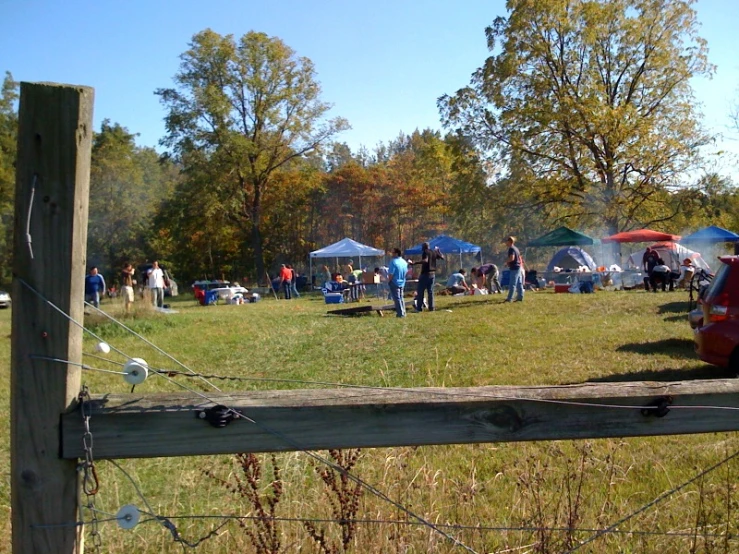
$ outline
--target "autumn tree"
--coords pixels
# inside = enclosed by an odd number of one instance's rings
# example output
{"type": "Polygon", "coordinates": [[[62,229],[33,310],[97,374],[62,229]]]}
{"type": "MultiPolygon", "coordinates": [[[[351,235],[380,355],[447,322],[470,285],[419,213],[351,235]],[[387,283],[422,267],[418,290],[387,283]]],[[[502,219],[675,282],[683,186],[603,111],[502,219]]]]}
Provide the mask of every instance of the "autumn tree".
{"type": "Polygon", "coordinates": [[[510,184],[510,202],[537,207],[545,218],[585,226],[601,225],[610,233],[669,220],[675,213],[664,191],[679,188],[687,170],[698,160],[698,148],[708,140],[700,126],[690,83],[691,77],[712,74],[705,43],[697,34],[698,23],[692,0],[508,0],[509,17],[498,17],[486,31],[489,48],[493,53],[473,75],[470,85],[453,95],[440,98],[439,105],[445,123],[471,139],[510,184]]]}
{"type": "Polygon", "coordinates": [[[9,283],[11,278],[12,256],[13,208],[13,201],[15,189],[15,166],[17,147],[18,118],[17,113],[18,83],[14,81],[10,73],[6,72],[0,91],[0,283],[9,283]]]}
{"type": "Polygon", "coordinates": [[[167,135],[163,142],[186,160],[186,152],[197,150],[204,155],[203,163],[211,164],[220,171],[222,180],[230,186],[230,202],[222,207],[235,213],[249,233],[257,276],[264,275],[263,208],[265,199],[271,192],[273,175],[291,161],[313,152],[348,125],[342,118],[323,119],[331,106],[320,100],[321,91],[313,64],[309,59],[299,56],[280,39],[256,32],[249,32],[237,41],[232,35],[222,36],[209,29],[194,35],[187,51],[181,55],[182,64],[174,79],[176,87],[156,91],[168,111],[166,118],[167,135]]]}

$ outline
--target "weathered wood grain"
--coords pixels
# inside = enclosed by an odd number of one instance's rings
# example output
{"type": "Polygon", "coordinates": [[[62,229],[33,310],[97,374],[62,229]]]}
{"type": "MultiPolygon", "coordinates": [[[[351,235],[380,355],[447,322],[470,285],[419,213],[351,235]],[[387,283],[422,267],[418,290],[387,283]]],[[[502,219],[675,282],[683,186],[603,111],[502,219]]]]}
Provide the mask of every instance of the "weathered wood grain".
{"type": "Polygon", "coordinates": [[[30,358],[35,355],[80,362],[82,349],[82,331],[21,283],[21,279],[77,321],[83,319],[83,305],[92,124],[93,89],[85,87],[22,83],[20,98],[15,220],[11,358],[11,470],[12,544],[14,553],[76,553],[76,529],[72,527],[47,528],[43,526],[77,521],[77,478],[75,461],[59,459],[59,415],[73,408],[80,386],[80,373],[78,367],[30,358]],[[32,256],[26,236],[29,213],[32,256]]]}
{"type": "MultiPolygon", "coordinates": [[[[207,399],[189,393],[145,396],[109,395],[95,397],[91,425],[97,458],[121,458],[338,448],[596,438],[698,433],[739,430],[739,410],[698,409],[699,405],[739,407],[739,380],[712,380],[669,383],[605,383],[542,387],[508,387],[392,389],[352,388],[253,392],[233,394],[207,394],[207,399]],[[230,423],[224,428],[215,428],[195,415],[198,411],[219,403],[241,411],[247,417],[230,423]],[[673,403],[665,417],[644,416],[640,408],[668,395],[673,403]]],[[[77,413],[62,417],[62,456],[72,459],[81,455],[81,419],[77,413]]]]}

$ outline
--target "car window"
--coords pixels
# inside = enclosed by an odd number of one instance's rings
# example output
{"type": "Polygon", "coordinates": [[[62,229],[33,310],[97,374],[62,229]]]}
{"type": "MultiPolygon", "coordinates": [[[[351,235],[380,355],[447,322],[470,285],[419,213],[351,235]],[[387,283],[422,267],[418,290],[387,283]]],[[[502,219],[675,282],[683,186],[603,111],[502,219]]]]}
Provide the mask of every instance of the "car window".
{"type": "Polygon", "coordinates": [[[722,264],[715,276],[706,292],[706,302],[711,302],[719,295],[723,292],[732,267],[726,264],[722,264]]]}

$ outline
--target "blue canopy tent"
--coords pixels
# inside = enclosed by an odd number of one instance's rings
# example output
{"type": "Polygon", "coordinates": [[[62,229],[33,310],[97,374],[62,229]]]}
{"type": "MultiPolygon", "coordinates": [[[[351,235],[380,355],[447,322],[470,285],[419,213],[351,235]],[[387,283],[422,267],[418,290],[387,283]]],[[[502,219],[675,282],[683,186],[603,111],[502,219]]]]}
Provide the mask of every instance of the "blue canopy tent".
{"type": "Polygon", "coordinates": [[[739,242],[739,235],[735,233],[713,225],[702,229],[682,238],[681,243],[697,243],[712,244],[729,242],[730,243],[735,243],[739,242]]]}
{"type": "MultiPolygon", "coordinates": [[[[439,247],[443,254],[459,254],[460,258],[460,267],[462,264],[462,254],[477,254],[481,252],[481,247],[465,241],[444,235],[440,235],[428,241],[431,248],[439,247]]],[[[405,250],[403,255],[420,255],[422,251],[422,243],[405,250]]]]}
{"type": "Polygon", "coordinates": [[[558,251],[551,260],[547,268],[548,272],[554,271],[555,266],[564,269],[576,269],[581,266],[586,266],[591,271],[596,270],[596,265],[592,257],[586,252],[580,248],[576,247],[567,247],[558,251]]]}

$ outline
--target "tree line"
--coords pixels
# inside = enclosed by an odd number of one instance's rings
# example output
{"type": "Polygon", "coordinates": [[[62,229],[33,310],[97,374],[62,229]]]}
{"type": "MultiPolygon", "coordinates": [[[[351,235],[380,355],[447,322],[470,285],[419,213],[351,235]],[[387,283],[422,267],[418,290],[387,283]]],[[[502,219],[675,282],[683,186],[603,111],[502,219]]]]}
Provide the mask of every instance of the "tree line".
{"type": "MultiPolygon", "coordinates": [[[[506,17],[499,17],[485,30],[491,53],[464,87],[437,100],[444,132],[428,129],[403,133],[371,149],[352,150],[338,139],[350,123],[340,117],[330,118],[313,63],[276,38],[252,30],[239,38],[207,29],[194,35],[169,88],[155,91],[166,110],[163,153],[136,144],[136,132],[105,119],[95,136],[92,154],[88,259],[113,275],[124,261],[161,260],[185,281],[201,278],[262,280],[279,263],[305,264],[311,251],[347,236],[379,248],[406,247],[443,232],[481,245],[488,258],[502,250],[501,237],[515,233],[523,243],[561,224],[598,236],[640,227],[682,232],[711,224],[739,230],[739,195],[730,180],[706,169],[700,149],[712,139],[700,125],[700,114],[690,87],[690,78],[713,73],[690,0],[612,0],[608,2],[512,0],[506,17]]],[[[10,281],[18,84],[6,73],[0,99],[0,284],[10,281]]]]}

